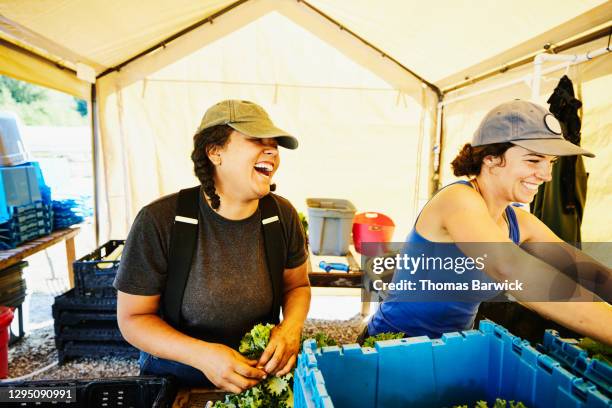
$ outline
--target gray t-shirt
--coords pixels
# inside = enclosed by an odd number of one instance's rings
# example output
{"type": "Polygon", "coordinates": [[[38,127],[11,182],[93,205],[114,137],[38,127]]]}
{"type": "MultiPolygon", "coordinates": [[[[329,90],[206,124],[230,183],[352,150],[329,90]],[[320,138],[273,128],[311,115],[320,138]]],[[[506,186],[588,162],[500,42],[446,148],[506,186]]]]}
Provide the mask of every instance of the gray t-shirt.
{"type": "MultiPolygon", "coordinates": [[[[203,198],[201,189],[198,241],[184,295],[182,307],[182,315],[186,332],[197,333],[202,340],[225,344],[236,349],[242,336],[256,324],[262,322],[269,314],[272,307],[272,287],[266,261],[265,250],[260,223],[260,208],[251,216],[242,220],[229,220],[216,213],[203,198]]],[[[114,285],[117,290],[134,295],[154,295],[163,294],[166,281],[170,234],[175,215],[178,193],[161,198],[142,208],[135,219],[127,239],[114,285]]],[[[287,246],[286,268],[294,268],[304,263],[307,258],[304,234],[297,212],[289,201],[273,194],[279,208],[279,213],[287,246]]]]}

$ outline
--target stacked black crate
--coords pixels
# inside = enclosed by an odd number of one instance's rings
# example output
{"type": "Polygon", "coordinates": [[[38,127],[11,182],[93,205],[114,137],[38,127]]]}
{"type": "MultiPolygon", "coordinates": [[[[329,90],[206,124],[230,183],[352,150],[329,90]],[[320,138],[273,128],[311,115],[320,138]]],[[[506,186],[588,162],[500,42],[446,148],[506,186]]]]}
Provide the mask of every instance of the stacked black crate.
{"type": "Polygon", "coordinates": [[[123,246],[123,241],[113,240],[73,263],[75,278],[75,288],[60,296],[56,297],[53,307],[53,315],[55,322],[55,339],[60,365],[72,357],[94,357],[109,356],[138,357],[138,351],[124,340],[119,330],[116,315],[117,300],[116,291],[112,286],[119,264],[119,256],[123,246]]]}
{"type": "Polygon", "coordinates": [[[19,334],[15,336],[11,330],[9,344],[12,344],[24,335],[22,305],[26,296],[26,282],[23,276],[23,269],[29,264],[25,261],[22,261],[16,264],[0,270],[0,306],[6,306],[16,308],[19,312],[18,316],[19,328],[19,334]]]}
{"type": "Polygon", "coordinates": [[[24,301],[26,294],[26,282],[23,276],[23,270],[28,264],[25,260],[2,270],[0,270],[0,306],[18,307],[24,301]]]}

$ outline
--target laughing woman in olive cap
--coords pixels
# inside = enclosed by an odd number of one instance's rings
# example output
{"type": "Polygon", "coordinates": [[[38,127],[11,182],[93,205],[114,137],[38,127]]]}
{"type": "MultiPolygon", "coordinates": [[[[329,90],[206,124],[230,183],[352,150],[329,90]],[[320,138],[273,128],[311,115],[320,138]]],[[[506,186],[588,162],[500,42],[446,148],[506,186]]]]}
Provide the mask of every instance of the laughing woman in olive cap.
{"type": "Polygon", "coordinates": [[[268,375],[285,375],[295,365],[303,325],[310,304],[310,290],[306,267],[307,256],[304,233],[296,211],[286,199],[270,193],[271,180],[280,163],[278,146],[297,149],[297,139],[275,126],[263,109],[250,101],[226,100],[208,109],[194,138],[193,162],[196,175],[200,181],[197,220],[187,221],[197,225],[197,241],[180,308],[183,324],[179,330],[160,317],[166,285],[171,278],[173,265],[169,265],[170,239],[177,208],[178,193],[166,196],[144,207],[137,216],[127,239],[120,266],[114,285],[118,292],[118,320],[121,331],[126,340],[141,350],[141,374],[175,375],[184,386],[215,386],[227,391],[238,393],[256,384],[268,375]],[[273,329],[269,344],[259,360],[249,360],[236,351],[242,336],[257,323],[279,320],[273,306],[274,290],[273,271],[269,271],[262,223],[280,222],[282,234],[284,267],[279,268],[283,321],[273,329]],[[262,219],[261,199],[272,197],[279,216],[262,219]]]}
{"type": "MultiPolygon", "coordinates": [[[[529,308],[573,330],[612,345],[612,309],[608,303],[612,296],[610,270],[562,241],[544,224],[529,212],[513,208],[512,203],[530,203],[541,184],[550,180],[553,163],[558,156],[584,155],[594,157],[591,153],[563,139],[559,123],[544,107],[525,101],[516,100],[496,107],[487,114],[475,134],[472,143],[466,144],[452,163],[455,176],[467,176],[469,180],[453,183],[439,191],[424,207],[407,238],[404,252],[418,251],[415,256],[421,256],[421,250],[446,251],[456,257],[482,257],[484,248],[489,255],[486,262],[486,275],[498,282],[517,280],[524,283],[524,289],[509,292],[529,308]],[[542,259],[555,263],[564,257],[582,273],[581,282],[590,281],[594,294],[572,281],[542,259]],[[554,255],[535,258],[523,249],[527,246],[539,247],[554,255]],[[557,301],[565,290],[566,301],[557,301]]],[[[414,301],[417,295],[395,291],[381,304],[360,337],[387,332],[402,332],[409,336],[440,337],[443,333],[472,329],[480,302],[471,292],[445,292],[443,298],[418,293],[430,301],[414,301]]],[[[410,278],[410,272],[395,270],[394,283],[410,278]]],[[[441,276],[445,270],[428,271],[429,276],[441,276]]],[[[458,282],[457,271],[450,271],[451,278],[458,282]]]]}

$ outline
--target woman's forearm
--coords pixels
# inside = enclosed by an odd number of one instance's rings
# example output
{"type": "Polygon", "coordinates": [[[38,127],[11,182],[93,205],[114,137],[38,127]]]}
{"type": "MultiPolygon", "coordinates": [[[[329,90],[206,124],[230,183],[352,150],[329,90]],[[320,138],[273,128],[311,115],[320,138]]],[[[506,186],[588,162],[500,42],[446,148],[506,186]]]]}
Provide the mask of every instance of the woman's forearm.
{"type": "Polygon", "coordinates": [[[292,289],[285,293],[283,305],[283,324],[290,324],[302,328],[307,316],[309,309],[311,297],[311,293],[310,286],[301,286],[292,289]]]}
{"type": "Polygon", "coordinates": [[[523,302],[528,307],[545,317],[555,321],[569,329],[611,346],[612,346],[612,306],[604,302],[523,302]]]}
{"type": "Polygon", "coordinates": [[[209,345],[208,343],[186,335],[178,331],[168,324],[157,315],[153,314],[142,314],[123,317],[118,320],[120,330],[125,340],[137,348],[148,353],[161,358],[180,362],[192,366],[197,365],[196,358],[206,352],[209,345]]]}
{"type": "Polygon", "coordinates": [[[521,302],[558,302],[562,301],[585,302],[602,301],[601,297],[581,285],[577,278],[563,272],[511,243],[491,243],[485,244],[479,243],[477,244],[460,244],[470,248],[472,253],[476,251],[470,247],[481,248],[481,252],[488,255],[488,259],[484,262],[487,275],[500,282],[507,280],[511,282],[515,281],[521,284],[519,289],[508,292],[521,302]]]}

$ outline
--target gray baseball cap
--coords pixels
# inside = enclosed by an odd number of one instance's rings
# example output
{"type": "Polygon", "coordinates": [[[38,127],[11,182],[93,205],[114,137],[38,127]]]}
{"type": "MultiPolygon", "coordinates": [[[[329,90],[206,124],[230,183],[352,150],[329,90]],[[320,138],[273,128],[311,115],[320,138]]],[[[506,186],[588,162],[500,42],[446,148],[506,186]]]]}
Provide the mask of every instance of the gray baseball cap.
{"type": "Polygon", "coordinates": [[[290,149],[296,149],[298,146],[298,140],[287,132],[275,126],[264,109],[260,106],[250,101],[236,100],[224,100],[212,106],[206,111],[199,127],[198,132],[213,126],[225,124],[245,135],[258,138],[275,138],[280,146],[290,149]]]}
{"type": "Polygon", "coordinates": [[[544,107],[527,101],[515,100],[500,105],[491,110],[485,117],[473,136],[472,146],[479,146],[497,143],[509,142],[540,154],[560,156],[582,155],[595,158],[594,154],[564,139],[559,121],[544,107]]]}

